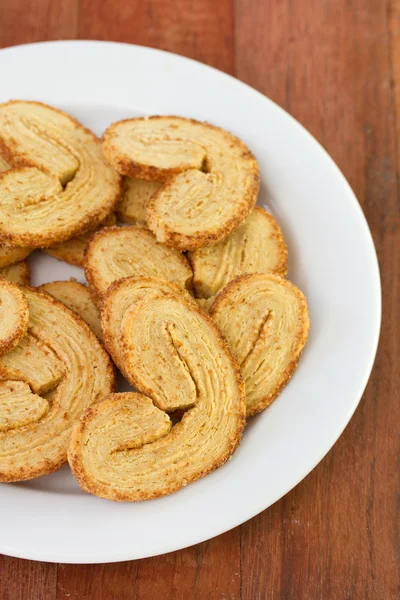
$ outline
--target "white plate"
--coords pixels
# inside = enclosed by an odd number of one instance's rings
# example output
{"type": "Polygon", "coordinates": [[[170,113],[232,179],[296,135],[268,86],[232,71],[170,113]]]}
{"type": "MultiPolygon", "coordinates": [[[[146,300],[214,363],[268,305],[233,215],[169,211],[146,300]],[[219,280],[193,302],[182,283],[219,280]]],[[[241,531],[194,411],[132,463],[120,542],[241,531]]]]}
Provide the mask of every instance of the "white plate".
{"type": "MultiPolygon", "coordinates": [[[[117,504],[82,493],[66,467],[54,474],[27,483],[0,485],[0,552],[19,557],[49,561],[80,563],[111,562],[145,557],[176,550],[206,540],[242,523],[277,501],[311,471],[337,440],[357,406],[371,371],[379,336],[381,305],[379,273],[373,242],[359,204],[341,173],[319,144],[293,118],[261,94],[229,76],[194,61],[160,51],[128,45],[99,42],[56,42],[17,47],[0,51],[0,102],[13,98],[37,99],[67,110],[100,135],[111,121],[139,114],[177,114],[210,121],[235,133],[248,144],[260,163],[262,179],[260,202],[273,212],[281,224],[289,246],[290,277],[308,296],[312,326],[309,341],[295,376],[271,408],[249,422],[241,446],[225,467],[169,497],[135,504],[117,504]]],[[[75,275],[83,281],[82,272],[43,255],[33,259],[34,284],[75,275]]]]}

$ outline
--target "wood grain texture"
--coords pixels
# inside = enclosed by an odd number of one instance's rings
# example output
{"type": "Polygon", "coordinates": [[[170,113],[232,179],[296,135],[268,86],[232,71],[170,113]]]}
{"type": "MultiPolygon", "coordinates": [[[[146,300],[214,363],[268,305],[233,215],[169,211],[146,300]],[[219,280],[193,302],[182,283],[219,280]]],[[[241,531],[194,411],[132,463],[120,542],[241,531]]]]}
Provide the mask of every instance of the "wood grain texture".
{"type": "Polygon", "coordinates": [[[397,467],[400,448],[398,430],[400,414],[398,386],[399,368],[399,297],[398,293],[400,245],[398,197],[396,166],[396,111],[391,84],[391,60],[396,64],[397,114],[400,107],[400,76],[399,5],[392,4],[392,58],[390,52],[388,3],[369,0],[312,3],[239,0],[236,28],[237,75],[278,101],[315,135],[337,162],[358,196],[370,225],[378,251],[382,272],[384,307],[381,348],[372,378],[360,406],[345,432],[326,459],[291,493],[269,510],[242,527],[242,598],[248,600],[269,598],[336,599],[348,598],[393,600],[399,597],[399,509],[400,487],[397,467]],[[264,33],[255,34],[255,23],[265,23],[264,33]]]}
{"type": "Polygon", "coordinates": [[[240,600],[240,530],[236,529],[219,537],[188,549],[158,557],[136,561],[106,565],[58,565],[58,576],[57,600],[62,600],[66,597],[83,600],[156,600],[213,600],[217,598],[228,600],[240,600]]]}
{"type": "Polygon", "coordinates": [[[397,600],[400,596],[400,542],[399,519],[400,485],[398,473],[400,405],[398,387],[399,372],[400,262],[399,208],[400,138],[400,3],[396,0],[343,0],[312,2],[305,0],[141,0],[0,0],[0,46],[39,40],[76,37],[117,40],[153,46],[189,56],[235,74],[285,107],[315,135],[337,162],[357,194],[370,225],[378,252],[382,274],[384,305],[381,346],[374,372],[359,409],[333,450],[302,483],[278,503],[240,528],[203,544],[161,557],[110,565],[48,565],[4,557],[0,558],[0,600],[124,599],[301,600],[397,600]]]}
{"type": "Polygon", "coordinates": [[[70,0],[66,1],[58,0],[0,0],[0,47],[4,47],[28,43],[61,39],[75,39],[78,34],[78,10],[79,0],[70,0]]]}
{"type": "Polygon", "coordinates": [[[1,600],[54,600],[56,592],[57,576],[57,566],[53,564],[22,560],[0,555],[0,596],[1,600]]]}
{"type": "Polygon", "coordinates": [[[133,43],[163,49],[190,57],[228,72],[233,72],[233,2],[229,0],[154,0],[124,2],[119,0],[81,0],[79,36],[84,39],[102,39],[133,43]]]}

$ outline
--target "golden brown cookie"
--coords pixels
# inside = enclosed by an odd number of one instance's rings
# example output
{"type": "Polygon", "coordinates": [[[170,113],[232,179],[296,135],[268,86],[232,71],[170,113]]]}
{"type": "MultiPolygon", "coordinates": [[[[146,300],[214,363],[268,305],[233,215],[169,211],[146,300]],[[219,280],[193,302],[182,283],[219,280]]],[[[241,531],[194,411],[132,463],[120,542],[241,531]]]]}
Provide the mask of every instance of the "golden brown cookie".
{"type": "MultiPolygon", "coordinates": [[[[103,298],[101,310],[101,326],[103,334],[105,346],[119,369],[123,371],[123,362],[120,352],[120,342],[122,334],[121,329],[122,319],[129,308],[141,300],[147,298],[163,296],[172,294],[177,295],[183,295],[188,302],[194,303],[195,301],[186,290],[172,282],[162,279],[143,277],[128,277],[116,281],[108,287],[107,292],[103,298]]],[[[129,380],[129,373],[125,375],[129,380]]]]}
{"type": "Polygon", "coordinates": [[[193,283],[195,294],[198,298],[208,298],[214,295],[228,283],[236,277],[245,273],[266,272],[285,276],[287,272],[287,248],[280,228],[274,217],[257,205],[243,223],[231,234],[221,242],[213,246],[200,248],[188,254],[194,275],[193,283]]]}
{"type": "Polygon", "coordinates": [[[0,358],[0,370],[4,380],[0,387],[0,422],[2,426],[0,433],[0,481],[17,481],[34,478],[54,471],[64,463],[72,424],[91,403],[99,401],[114,390],[114,373],[111,361],[96,337],[80,317],[49,295],[26,287],[23,291],[28,303],[30,316],[28,332],[15,349],[0,358]],[[23,406],[29,409],[24,420],[22,413],[23,406]],[[16,385],[12,385],[11,379],[16,379],[16,385]],[[40,401],[35,394],[41,397],[40,401]]]}
{"type": "Polygon", "coordinates": [[[18,285],[29,285],[30,281],[30,270],[28,261],[24,260],[15,264],[0,268],[0,277],[18,285]]]}
{"type": "Polygon", "coordinates": [[[0,244],[19,247],[45,247],[67,240],[99,225],[113,209],[120,195],[120,178],[104,158],[99,141],[94,135],[66,113],[37,102],[12,101],[0,105],[0,155],[12,168],[0,174],[0,244]]]}
{"type": "Polygon", "coordinates": [[[151,197],[147,207],[147,223],[159,241],[180,250],[190,250],[219,242],[236,229],[255,205],[259,187],[259,171],[257,162],[245,144],[223,129],[201,122],[179,117],[156,116],[125,120],[112,124],[103,135],[103,149],[108,159],[121,174],[148,180],[165,181],[164,185],[151,197]]]}
{"type": "Polygon", "coordinates": [[[90,286],[99,299],[104,295],[111,283],[119,279],[129,276],[138,276],[162,278],[178,284],[187,289],[191,288],[192,270],[185,256],[178,251],[157,242],[153,234],[147,229],[140,227],[116,227],[101,230],[90,239],[85,252],[85,274],[90,286]]]}
{"type": "Polygon", "coordinates": [[[84,285],[74,280],[67,281],[55,281],[41,285],[38,289],[46,292],[64,304],[79,315],[88,325],[101,341],[102,337],[100,322],[100,313],[97,307],[94,303],[88,288],[84,285]]]}
{"type": "Polygon", "coordinates": [[[161,187],[161,183],[154,181],[150,181],[127,177],[124,178],[122,197],[116,208],[116,213],[119,221],[130,224],[146,226],[147,220],[147,216],[146,209],[149,201],[153,194],[161,187]]]}
{"type": "Polygon", "coordinates": [[[44,251],[57,259],[79,267],[84,267],[84,254],[87,243],[94,233],[105,227],[116,225],[116,217],[113,212],[101,225],[94,230],[89,231],[71,239],[46,249],[44,251]]]}
{"type": "Polygon", "coordinates": [[[309,321],[307,302],[302,292],[286,279],[276,275],[261,273],[241,276],[229,283],[217,296],[210,309],[210,314],[220,329],[240,367],[246,389],[247,416],[253,415],[268,407],[288,382],[295,370],[300,356],[308,337],[309,321]]]}
{"type": "Polygon", "coordinates": [[[4,279],[0,279],[0,356],[12,350],[21,340],[26,333],[28,327],[29,317],[28,305],[22,292],[17,286],[9,282],[4,279]]]}
{"type": "Polygon", "coordinates": [[[68,453],[68,459],[73,473],[83,489],[99,496],[113,500],[136,501],[159,497],[173,492],[222,465],[232,454],[239,443],[245,421],[245,408],[242,382],[236,366],[219,331],[205,314],[181,294],[146,298],[134,304],[124,317],[123,340],[124,359],[138,390],[145,395],[130,393],[112,395],[86,412],[74,428],[68,453]],[[184,415],[179,423],[173,425],[167,413],[184,406],[193,406],[184,415]]]}

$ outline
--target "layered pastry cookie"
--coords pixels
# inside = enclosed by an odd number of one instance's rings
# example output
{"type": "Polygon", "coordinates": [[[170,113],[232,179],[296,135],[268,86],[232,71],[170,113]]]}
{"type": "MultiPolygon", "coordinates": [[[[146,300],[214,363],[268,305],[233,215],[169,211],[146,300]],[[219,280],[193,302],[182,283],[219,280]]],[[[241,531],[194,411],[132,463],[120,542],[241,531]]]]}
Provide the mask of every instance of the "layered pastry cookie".
{"type": "Polygon", "coordinates": [[[26,260],[4,267],[0,268],[0,277],[18,285],[29,285],[30,281],[30,270],[29,265],[27,260],[26,260]]]}
{"type": "MultiPolygon", "coordinates": [[[[128,277],[114,282],[108,289],[102,301],[101,314],[101,326],[105,345],[115,363],[121,371],[124,371],[124,362],[121,353],[120,342],[122,338],[122,330],[123,320],[127,311],[131,308],[138,302],[146,298],[148,298],[170,295],[182,295],[190,303],[196,302],[185,289],[169,281],[162,279],[146,277],[128,277]]],[[[126,371],[125,376],[129,381],[129,373],[126,371]]]]}
{"type": "Polygon", "coordinates": [[[162,184],[156,181],[151,181],[134,178],[125,177],[123,184],[123,191],[121,199],[118,203],[116,209],[116,213],[119,221],[130,224],[146,226],[147,220],[147,215],[146,211],[148,203],[153,194],[160,188],[162,184]]]}
{"type": "Polygon", "coordinates": [[[87,411],[73,429],[67,457],[73,473],[84,490],[108,499],[124,501],[137,501],[159,497],[176,491],[220,466],[232,455],[240,440],[245,421],[245,408],[242,382],[235,363],[218,329],[206,315],[180,294],[145,298],[133,304],[123,316],[121,355],[125,366],[140,393],[113,394],[87,411]],[[192,407],[185,412],[180,422],[173,425],[168,413],[174,409],[192,407]]]}
{"type": "Polygon", "coordinates": [[[210,314],[222,332],[230,348],[240,367],[245,384],[246,394],[247,416],[254,415],[269,406],[290,379],[296,368],[300,356],[308,337],[309,321],[307,302],[301,291],[288,281],[276,275],[261,273],[241,276],[229,283],[217,296],[210,309],[210,314]]]}
{"type": "Polygon", "coordinates": [[[12,168],[0,173],[0,243],[7,246],[24,247],[47,247],[78,235],[99,225],[110,214],[120,195],[120,177],[107,162],[101,150],[101,146],[96,136],[67,114],[38,102],[11,101],[0,105],[0,155],[12,168]]]}
{"type": "Polygon", "coordinates": [[[49,295],[26,287],[23,292],[29,307],[29,322],[27,332],[15,348],[0,358],[0,481],[18,481],[33,478],[50,473],[60,467],[65,461],[72,424],[90,404],[99,401],[114,390],[114,370],[110,359],[96,337],[80,317],[49,295]]]}
{"type": "Polygon", "coordinates": [[[50,255],[60,260],[79,267],[84,267],[84,254],[87,243],[94,233],[105,227],[109,227],[116,224],[116,217],[114,212],[105,219],[101,226],[61,243],[43,250],[50,255]]]}
{"type": "Polygon", "coordinates": [[[41,285],[38,289],[46,292],[64,304],[79,315],[88,325],[98,338],[102,339],[100,320],[100,314],[99,310],[93,301],[91,294],[86,286],[74,280],[67,281],[55,281],[41,285]]]}
{"type": "Polygon", "coordinates": [[[27,302],[21,290],[15,285],[9,282],[4,279],[0,279],[0,356],[10,351],[17,346],[27,331],[29,319],[29,311],[27,302]]]}
{"type": "Polygon", "coordinates": [[[180,250],[189,250],[217,243],[235,230],[246,217],[255,205],[259,187],[259,171],[257,162],[245,144],[227,131],[209,124],[180,117],[156,116],[123,120],[108,127],[103,137],[103,149],[107,158],[119,173],[135,178],[164,182],[160,189],[153,194],[147,206],[147,224],[156,236],[157,240],[180,250]]]}
{"type": "Polygon", "coordinates": [[[257,205],[250,214],[236,230],[221,242],[215,245],[201,248],[187,254],[194,273],[193,284],[195,294],[197,298],[208,298],[217,294],[219,290],[236,277],[245,273],[266,272],[285,276],[287,272],[287,248],[280,228],[273,216],[257,205]]]}
{"type": "Polygon", "coordinates": [[[90,286],[98,298],[102,297],[113,282],[119,279],[129,276],[140,276],[162,278],[173,282],[187,289],[191,289],[192,275],[192,270],[185,256],[180,252],[157,242],[155,236],[148,230],[142,227],[122,227],[120,228],[109,228],[101,230],[90,239],[85,252],[85,274],[90,286]]]}

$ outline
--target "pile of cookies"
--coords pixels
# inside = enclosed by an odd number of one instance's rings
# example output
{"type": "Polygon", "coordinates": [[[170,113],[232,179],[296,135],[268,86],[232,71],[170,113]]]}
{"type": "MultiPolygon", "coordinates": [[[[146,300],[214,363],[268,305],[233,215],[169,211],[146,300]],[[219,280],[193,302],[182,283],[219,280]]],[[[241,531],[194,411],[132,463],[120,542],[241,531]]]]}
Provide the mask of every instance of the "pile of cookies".
{"type": "Polygon", "coordinates": [[[244,143],[223,129],[187,118],[159,116],[129,119],[112,124],[100,140],[69,115],[39,102],[11,101],[0,106],[0,481],[13,483],[53,472],[67,461],[83,490],[107,499],[133,501],[155,498],[175,491],[222,465],[238,447],[247,419],[269,406],[292,376],[308,336],[309,321],[305,295],[286,279],[288,251],[280,227],[272,216],[256,204],[259,187],[259,164],[244,143]],[[74,280],[52,282],[36,288],[29,287],[28,256],[36,249],[84,269],[87,286],[74,280]],[[116,368],[138,392],[115,393],[116,368]]]}

